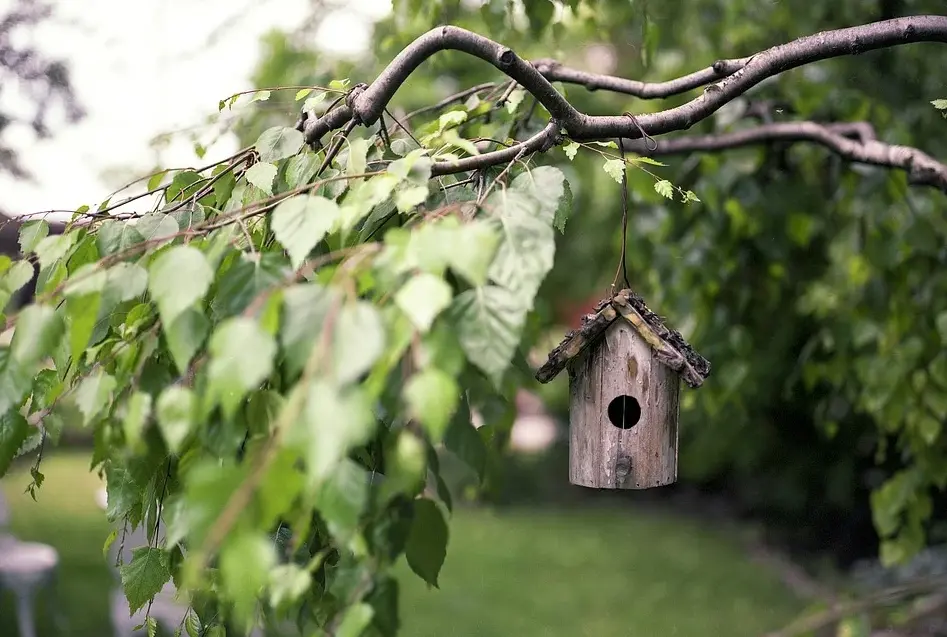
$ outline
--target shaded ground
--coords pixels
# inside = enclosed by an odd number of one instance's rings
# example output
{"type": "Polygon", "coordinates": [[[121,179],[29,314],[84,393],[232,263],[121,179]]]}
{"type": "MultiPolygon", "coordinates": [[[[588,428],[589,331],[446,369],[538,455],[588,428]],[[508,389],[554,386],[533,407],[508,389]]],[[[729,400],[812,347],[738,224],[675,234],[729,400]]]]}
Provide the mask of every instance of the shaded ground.
{"type": "MultiPolygon", "coordinates": [[[[776,574],[745,555],[734,538],[722,528],[634,507],[613,508],[583,507],[570,510],[508,510],[498,513],[483,508],[457,511],[440,590],[430,590],[402,564],[404,635],[414,637],[487,637],[512,635],[554,637],[625,635],[700,636],[723,634],[735,637],[757,635],[786,624],[804,605],[781,584],[776,574]]],[[[88,472],[86,454],[52,456],[44,460],[45,483],[35,504],[23,491],[30,478],[22,471],[10,473],[1,484],[10,503],[13,531],[23,540],[43,541],[58,548],[62,560],[61,601],[73,637],[97,637],[110,634],[107,599],[112,582],[100,550],[109,530],[93,498],[99,480],[88,472]]],[[[0,605],[0,635],[16,635],[11,602],[5,597],[0,605]]],[[[40,634],[50,634],[45,613],[40,613],[40,634]]]]}

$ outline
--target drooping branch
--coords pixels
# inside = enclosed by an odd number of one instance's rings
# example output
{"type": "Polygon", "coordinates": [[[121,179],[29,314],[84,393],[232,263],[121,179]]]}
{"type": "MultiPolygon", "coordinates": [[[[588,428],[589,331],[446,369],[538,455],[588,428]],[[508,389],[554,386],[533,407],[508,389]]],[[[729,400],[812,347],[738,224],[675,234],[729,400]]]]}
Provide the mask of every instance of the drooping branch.
{"type": "Polygon", "coordinates": [[[775,142],[808,142],[820,144],[844,158],[854,162],[905,170],[910,184],[930,186],[947,192],[947,166],[915,148],[889,144],[877,141],[873,130],[869,124],[862,122],[835,124],[821,124],[814,122],[805,121],[766,124],[743,130],[725,133],[685,136],[675,138],[655,140],[656,145],[650,148],[640,140],[628,141],[624,143],[626,150],[649,156],[662,156],[698,152],[718,152],[736,148],[775,142]]]}
{"type": "MultiPolygon", "coordinates": [[[[702,95],[678,107],[638,116],[636,121],[624,116],[591,116],[578,111],[557,91],[539,68],[517,56],[512,50],[478,34],[453,26],[438,27],[421,36],[405,48],[370,85],[358,85],[346,99],[346,103],[320,118],[303,117],[297,125],[311,144],[353,119],[367,126],[376,122],[398,89],[419,65],[439,51],[448,50],[461,51],[490,63],[522,86],[545,107],[559,127],[574,140],[634,139],[688,129],[765,79],[816,61],[917,42],[947,42],[947,16],[930,15],[900,18],[810,35],[766,50],[744,59],[719,62],[710,69],[687,75],[660,90],[677,90],[699,84],[710,78],[710,72],[720,75],[733,71],[706,88],[702,95]]],[[[635,86],[618,84],[617,78],[588,76],[586,80],[594,79],[595,88],[632,90],[635,86]]],[[[537,65],[552,75],[554,69],[547,63],[537,65]]],[[[575,80],[583,79],[580,73],[567,74],[575,80]]],[[[504,161],[497,156],[495,164],[504,161]]]]}

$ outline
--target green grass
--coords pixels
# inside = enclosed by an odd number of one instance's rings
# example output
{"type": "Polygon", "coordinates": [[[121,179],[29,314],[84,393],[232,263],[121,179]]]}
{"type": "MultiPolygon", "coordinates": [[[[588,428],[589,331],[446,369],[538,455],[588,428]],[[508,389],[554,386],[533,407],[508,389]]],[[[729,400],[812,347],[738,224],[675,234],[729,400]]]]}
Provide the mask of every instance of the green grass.
{"type": "MultiPolygon", "coordinates": [[[[749,560],[725,531],[674,517],[627,508],[490,512],[481,508],[457,511],[451,525],[451,542],[440,580],[440,590],[430,590],[402,564],[398,569],[404,583],[401,599],[402,635],[413,637],[528,637],[693,636],[726,635],[734,637],[757,635],[784,625],[800,611],[803,604],[782,586],[775,575],[749,560]]],[[[93,498],[99,480],[87,471],[87,455],[52,456],[44,460],[45,481],[36,504],[23,491],[29,480],[28,473],[13,472],[2,481],[13,516],[12,528],[21,539],[46,542],[58,548],[62,560],[60,592],[62,606],[74,637],[97,637],[110,634],[107,597],[113,583],[100,550],[109,529],[93,498]]],[[[16,635],[11,603],[6,598],[0,606],[0,635],[16,635]]],[[[40,634],[50,634],[45,612],[40,614],[40,634]]]]}

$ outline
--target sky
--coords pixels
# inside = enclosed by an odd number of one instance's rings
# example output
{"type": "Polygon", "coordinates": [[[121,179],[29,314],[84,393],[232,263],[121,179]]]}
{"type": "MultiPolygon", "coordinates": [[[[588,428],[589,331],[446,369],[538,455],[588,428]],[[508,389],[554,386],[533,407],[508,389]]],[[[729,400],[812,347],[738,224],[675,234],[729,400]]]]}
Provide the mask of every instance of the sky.
{"type": "MultiPolygon", "coordinates": [[[[248,78],[260,56],[259,38],[273,28],[292,29],[311,15],[311,0],[49,0],[55,16],[30,34],[31,41],[50,58],[67,60],[78,99],[88,115],[77,124],[56,126],[53,137],[37,142],[28,130],[11,131],[5,140],[20,152],[20,160],[36,179],[34,184],[0,173],[0,200],[6,212],[17,215],[55,209],[74,210],[84,204],[95,206],[116,188],[102,177],[117,171],[145,175],[154,164],[155,152],[148,144],[154,136],[200,124],[206,116],[216,112],[218,101],[237,92],[254,88],[248,78]]],[[[367,47],[370,24],[390,11],[390,0],[347,0],[342,7],[326,10],[313,41],[335,55],[356,55],[367,47]]],[[[203,160],[196,158],[191,143],[182,138],[160,153],[162,166],[203,165],[228,156],[238,150],[236,140],[229,135],[210,147],[203,160]]],[[[18,107],[18,96],[12,91],[4,91],[4,105],[18,107]]],[[[0,13],[11,0],[0,0],[0,13]]],[[[68,214],[49,218],[68,218],[68,214]]]]}

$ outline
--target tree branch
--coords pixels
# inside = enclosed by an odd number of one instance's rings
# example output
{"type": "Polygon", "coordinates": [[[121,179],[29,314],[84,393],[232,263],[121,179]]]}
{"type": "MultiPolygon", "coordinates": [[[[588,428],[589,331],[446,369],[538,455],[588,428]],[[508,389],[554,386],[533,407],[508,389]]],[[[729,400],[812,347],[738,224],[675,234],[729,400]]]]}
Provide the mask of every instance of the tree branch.
{"type": "MultiPolygon", "coordinates": [[[[458,50],[488,62],[521,85],[539,101],[568,136],[576,140],[634,139],[688,129],[763,80],[799,66],[825,59],[918,42],[947,42],[947,16],[926,15],[900,18],[810,35],[766,50],[744,59],[718,62],[712,67],[657,86],[662,90],[675,92],[705,82],[712,74],[723,75],[734,67],[739,67],[721,80],[707,87],[702,95],[680,106],[656,113],[638,115],[636,123],[626,116],[591,116],[578,111],[558,92],[538,68],[517,56],[512,50],[478,34],[453,26],[438,27],[419,37],[402,51],[369,86],[354,88],[343,105],[320,118],[304,118],[297,124],[309,143],[315,143],[330,131],[339,128],[353,117],[366,126],[374,124],[398,89],[419,65],[439,51],[458,50]]],[[[595,87],[642,91],[647,87],[620,83],[617,78],[567,73],[561,66],[558,72],[575,80],[591,81],[595,87]]],[[[555,70],[547,64],[539,66],[551,75],[555,70]]]]}
{"type": "Polygon", "coordinates": [[[805,121],[766,124],[736,132],[689,136],[656,140],[657,148],[650,149],[640,140],[623,142],[626,150],[649,156],[662,156],[698,152],[718,152],[736,148],[779,141],[788,142],[810,142],[820,144],[844,158],[854,162],[904,170],[908,173],[908,179],[910,184],[930,186],[947,192],[947,166],[915,148],[878,142],[870,125],[864,122],[837,124],[823,124],[805,121]]]}
{"type": "Polygon", "coordinates": [[[570,68],[552,59],[541,59],[532,62],[533,66],[548,80],[580,85],[591,91],[602,90],[629,95],[644,99],[656,99],[677,95],[722,79],[743,68],[750,58],[745,58],[717,61],[712,66],[665,82],[649,83],[612,76],[591,73],[570,68]]]}

